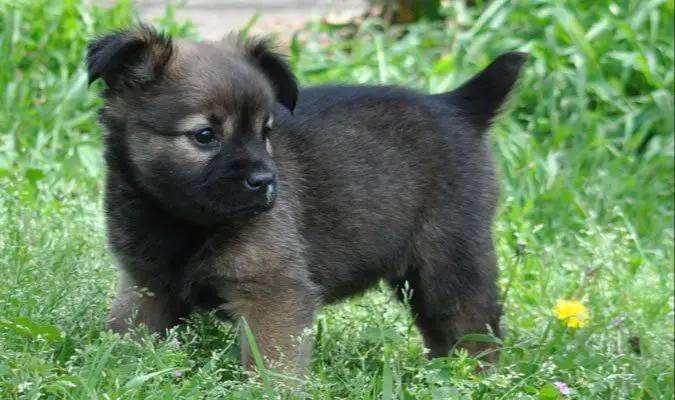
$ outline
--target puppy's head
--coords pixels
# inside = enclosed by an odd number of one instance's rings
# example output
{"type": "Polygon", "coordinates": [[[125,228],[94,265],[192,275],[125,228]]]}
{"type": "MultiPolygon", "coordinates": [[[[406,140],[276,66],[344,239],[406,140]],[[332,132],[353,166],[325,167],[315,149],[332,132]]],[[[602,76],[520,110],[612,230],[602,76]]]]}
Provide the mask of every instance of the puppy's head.
{"type": "Polygon", "coordinates": [[[278,103],[293,112],[298,92],[295,78],[285,61],[270,50],[266,41],[243,40],[233,35],[220,42],[199,42],[172,38],[158,33],[145,25],[136,28],[112,33],[92,41],[89,46],[87,60],[90,84],[100,78],[107,84],[103,94],[105,102],[99,117],[106,128],[106,151],[109,167],[122,172],[130,183],[177,216],[199,224],[215,224],[234,217],[266,211],[273,206],[276,196],[277,171],[272,158],[268,135],[274,128],[274,106],[278,103]]]}

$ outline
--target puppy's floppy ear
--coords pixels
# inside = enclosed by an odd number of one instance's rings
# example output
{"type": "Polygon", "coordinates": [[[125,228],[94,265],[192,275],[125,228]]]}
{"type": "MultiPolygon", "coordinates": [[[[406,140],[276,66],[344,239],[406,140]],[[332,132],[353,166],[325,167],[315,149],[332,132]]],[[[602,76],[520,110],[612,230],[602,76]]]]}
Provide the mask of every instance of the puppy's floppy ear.
{"type": "Polygon", "coordinates": [[[528,54],[517,52],[503,53],[495,59],[483,70],[471,78],[458,88],[448,93],[440,95],[444,99],[460,109],[461,113],[471,123],[482,131],[486,130],[499,113],[501,108],[507,99],[517,81],[523,65],[528,60],[528,54]]]}
{"type": "Polygon", "coordinates": [[[268,79],[272,86],[278,101],[293,113],[296,105],[298,94],[298,89],[297,80],[288,63],[284,56],[272,50],[272,40],[268,38],[263,39],[249,40],[244,44],[244,50],[250,61],[260,69],[268,79]]]}
{"type": "Polygon", "coordinates": [[[135,28],[114,32],[91,41],[88,46],[86,58],[90,85],[101,77],[109,88],[116,89],[124,86],[131,87],[147,83],[157,80],[171,58],[173,51],[173,43],[170,37],[163,35],[144,25],[135,28]]]}

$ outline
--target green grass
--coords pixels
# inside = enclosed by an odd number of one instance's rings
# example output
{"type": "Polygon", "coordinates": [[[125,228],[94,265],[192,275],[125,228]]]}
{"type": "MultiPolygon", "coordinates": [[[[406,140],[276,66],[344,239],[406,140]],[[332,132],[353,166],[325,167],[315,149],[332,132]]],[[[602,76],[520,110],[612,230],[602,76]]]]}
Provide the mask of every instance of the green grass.
{"type": "MultiPolygon", "coordinates": [[[[336,27],[312,25],[290,44],[293,64],[303,83],[342,82],[399,83],[436,93],[453,87],[504,51],[525,50],[532,55],[508,112],[492,130],[503,190],[496,231],[506,311],[504,322],[507,335],[501,360],[492,373],[473,376],[474,361],[461,354],[427,363],[407,312],[381,288],[340,305],[325,308],[319,316],[309,395],[313,398],[386,399],[546,399],[559,397],[552,382],[564,381],[572,388],[571,397],[589,399],[668,399],[674,396],[674,251],[673,1],[517,1],[493,0],[472,10],[453,0],[445,10],[446,24],[416,24],[399,40],[395,39],[401,28],[383,30],[377,21],[364,22],[355,36],[345,41],[336,27]],[[558,298],[579,299],[592,313],[589,325],[575,331],[554,318],[551,308],[558,298]]],[[[132,344],[104,330],[105,316],[115,282],[115,271],[105,248],[100,197],[102,174],[100,132],[94,116],[100,101],[95,90],[87,89],[83,66],[84,45],[91,35],[128,24],[135,18],[128,0],[108,10],[86,8],[80,0],[0,0],[0,269],[0,398],[110,398],[139,399],[209,398],[258,399],[268,392],[260,379],[244,376],[238,366],[238,341],[232,328],[209,315],[197,316],[165,342],[132,344]]],[[[179,35],[191,35],[193,28],[174,22],[170,9],[160,25],[179,35]]]]}

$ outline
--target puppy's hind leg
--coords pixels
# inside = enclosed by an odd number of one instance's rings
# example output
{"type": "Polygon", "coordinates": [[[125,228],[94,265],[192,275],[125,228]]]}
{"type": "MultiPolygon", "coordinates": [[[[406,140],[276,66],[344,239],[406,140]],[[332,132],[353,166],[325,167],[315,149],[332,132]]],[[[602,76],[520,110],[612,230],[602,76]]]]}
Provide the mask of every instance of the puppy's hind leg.
{"type": "Polygon", "coordinates": [[[439,246],[432,246],[423,251],[416,264],[412,266],[404,279],[391,282],[402,299],[401,290],[403,282],[407,279],[412,290],[410,304],[415,322],[423,337],[425,345],[429,350],[429,358],[447,356],[453,347],[467,349],[472,356],[481,355],[485,361],[496,362],[498,358],[495,344],[475,341],[460,341],[464,335],[493,333],[497,338],[501,337],[499,326],[501,315],[501,308],[497,302],[496,263],[491,246],[483,246],[483,252],[476,254],[461,247],[461,241],[454,243],[448,251],[438,251],[439,246]]]}
{"type": "Polygon", "coordinates": [[[145,325],[151,333],[156,333],[163,335],[165,331],[178,323],[181,317],[185,317],[189,312],[189,307],[167,291],[145,286],[138,282],[127,273],[122,270],[118,284],[118,293],[111,307],[108,317],[108,327],[115,332],[122,334],[128,333],[131,329],[140,325],[145,325]]]}

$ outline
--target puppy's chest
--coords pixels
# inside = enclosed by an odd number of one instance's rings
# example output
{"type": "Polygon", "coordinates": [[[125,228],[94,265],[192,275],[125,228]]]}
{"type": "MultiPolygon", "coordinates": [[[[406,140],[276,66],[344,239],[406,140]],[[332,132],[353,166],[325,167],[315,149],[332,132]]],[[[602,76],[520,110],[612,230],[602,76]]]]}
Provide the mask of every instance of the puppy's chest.
{"type": "Polygon", "coordinates": [[[305,260],[301,245],[294,235],[283,234],[259,227],[249,227],[252,229],[245,229],[236,236],[214,236],[204,247],[204,251],[196,255],[195,260],[187,265],[185,271],[185,282],[189,290],[197,299],[199,291],[211,299],[213,294],[222,302],[227,302],[234,292],[254,291],[261,287],[273,285],[274,276],[294,276],[301,277],[307,274],[305,260]]]}
{"type": "Polygon", "coordinates": [[[256,280],[272,271],[282,269],[287,262],[292,262],[291,257],[285,255],[286,251],[271,245],[264,245],[253,241],[249,243],[230,243],[211,247],[201,255],[197,255],[198,261],[187,264],[185,273],[189,278],[189,282],[197,284],[206,284],[210,286],[222,286],[223,282],[236,283],[242,283],[256,280]]]}

